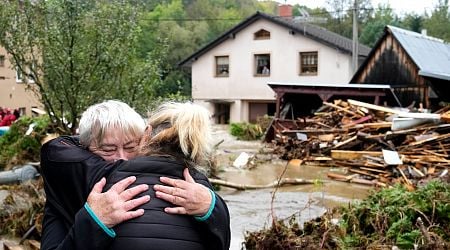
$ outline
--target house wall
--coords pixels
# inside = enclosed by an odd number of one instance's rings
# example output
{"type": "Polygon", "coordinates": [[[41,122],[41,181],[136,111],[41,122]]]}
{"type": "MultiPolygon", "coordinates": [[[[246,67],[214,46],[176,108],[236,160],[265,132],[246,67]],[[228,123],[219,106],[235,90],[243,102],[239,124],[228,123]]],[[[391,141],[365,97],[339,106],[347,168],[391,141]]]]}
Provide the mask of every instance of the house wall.
{"type": "Polygon", "coordinates": [[[35,94],[31,91],[26,89],[26,84],[16,81],[16,72],[12,68],[11,64],[8,59],[9,56],[4,48],[0,47],[0,55],[5,55],[5,62],[3,67],[0,66],[0,107],[6,107],[12,109],[21,108],[25,108],[25,115],[31,115],[31,108],[34,107],[42,108],[42,105],[39,101],[35,94]]]}
{"type": "Polygon", "coordinates": [[[351,56],[342,52],[299,34],[290,34],[288,29],[266,20],[261,19],[255,22],[228,39],[201,56],[192,64],[192,96],[195,102],[202,103],[212,109],[212,104],[204,101],[215,99],[235,101],[230,105],[230,122],[248,121],[249,115],[248,103],[254,101],[271,102],[275,101],[275,94],[267,84],[269,81],[324,84],[335,83],[348,83],[351,77],[351,56]],[[318,74],[314,76],[300,76],[299,52],[318,51],[318,74]],[[270,54],[270,76],[254,76],[254,54],[270,54]],[[225,56],[229,56],[229,77],[215,77],[215,56],[225,56]],[[271,33],[271,38],[267,40],[254,40],[254,33],[264,28],[271,33]]]}

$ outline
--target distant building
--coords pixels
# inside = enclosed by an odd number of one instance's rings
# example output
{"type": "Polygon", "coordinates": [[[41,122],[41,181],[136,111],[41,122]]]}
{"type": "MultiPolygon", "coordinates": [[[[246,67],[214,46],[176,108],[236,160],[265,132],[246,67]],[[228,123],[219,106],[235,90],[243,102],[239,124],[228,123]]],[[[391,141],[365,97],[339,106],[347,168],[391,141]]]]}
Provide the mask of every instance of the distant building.
{"type": "Polygon", "coordinates": [[[0,107],[6,107],[12,109],[20,109],[21,114],[32,115],[32,108],[37,108],[41,109],[42,105],[34,92],[28,90],[26,85],[22,82],[22,76],[13,69],[8,57],[9,56],[4,48],[0,46],[0,107]]]}
{"type": "MultiPolygon", "coordinates": [[[[281,5],[279,10],[280,16],[274,16],[259,12],[249,17],[182,61],[179,65],[191,67],[192,71],[192,97],[195,102],[205,106],[214,114],[216,123],[240,122],[254,122],[258,116],[266,114],[273,115],[276,111],[276,100],[274,91],[268,86],[268,82],[301,83],[315,84],[348,83],[353,74],[351,65],[352,55],[352,41],[344,37],[320,27],[292,19],[292,7],[288,5],[281,5]]],[[[318,96],[306,95],[299,100],[299,105],[323,102],[318,96]]],[[[370,47],[359,45],[359,61],[363,61],[369,53],[370,47]]]]}
{"type": "Polygon", "coordinates": [[[439,39],[422,34],[391,26],[386,26],[383,34],[374,47],[366,60],[357,71],[351,80],[352,83],[385,84],[390,85],[398,98],[402,106],[408,106],[415,103],[416,108],[420,102],[427,108],[433,107],[437,102],[442,101],[450,102],[450,45],[439,39]]]}

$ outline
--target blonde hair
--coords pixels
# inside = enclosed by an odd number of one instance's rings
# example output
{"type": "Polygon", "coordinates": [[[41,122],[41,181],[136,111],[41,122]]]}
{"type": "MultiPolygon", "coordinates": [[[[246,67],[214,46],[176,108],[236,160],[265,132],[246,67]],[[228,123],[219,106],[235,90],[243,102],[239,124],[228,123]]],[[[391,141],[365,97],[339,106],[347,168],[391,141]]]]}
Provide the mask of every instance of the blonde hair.
{"type": "MultiPolygon", "coordinates": [[[[148,154],[161,153],[164,149],[173,151],[181,149],[183,156],[197,164],[202,161],[207,159],[211,150],[211,128],[209,111],[205,108],[199,105],[188,102],[184,103],[168,102],[159,106],[155,111],[150,114],[148,125],[152,125],[152,137],[149,141],[145,153],[148,154]]],[[[178,152],[162,152],[169,154],[178,152]]]]}
{"type": "Polygon", "coordinates": [[[91,106],[82,114],[79,125],[80,143],[87,147],[93,143],[97,145],[101,143],[106,132],[111,129],[114,129],[115,133],[124,135],[129,138],[141,138],[144,132],[146,126],[145,121],[138,113],[127,104],[120,101],[113,100],[109,100],[91,106]]]}

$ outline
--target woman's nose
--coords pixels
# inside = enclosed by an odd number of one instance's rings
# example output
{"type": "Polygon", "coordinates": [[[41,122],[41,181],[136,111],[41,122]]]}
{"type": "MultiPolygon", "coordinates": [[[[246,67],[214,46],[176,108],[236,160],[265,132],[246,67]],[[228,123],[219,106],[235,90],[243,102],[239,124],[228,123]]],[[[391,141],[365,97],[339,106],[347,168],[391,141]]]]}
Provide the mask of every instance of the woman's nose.
{"type": "Polygon", "coordinates": [[[128,155],[124,150],[123,148],[119,148],[117,151],[117,158],[119,159],[128,160],[128,155]]]}

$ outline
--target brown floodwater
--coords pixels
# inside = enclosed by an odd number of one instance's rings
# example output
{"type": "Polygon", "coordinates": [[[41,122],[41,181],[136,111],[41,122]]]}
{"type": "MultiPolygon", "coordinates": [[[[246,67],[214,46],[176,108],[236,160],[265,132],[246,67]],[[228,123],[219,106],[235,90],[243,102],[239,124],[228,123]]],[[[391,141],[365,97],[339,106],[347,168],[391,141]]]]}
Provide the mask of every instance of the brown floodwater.
{"type": "MultiPolygon", "coordinates": [[[[286,166],[286,161],[274,160],[259,165],[255,168],[251,170],[229,168],[220,174],[220,177],[227,181],[242,184],[249,184],[262,185],[270,183],[277,180],[286,167],[287,167],[284,177],[314,180],[322,180],[317,184],[295,185],[286,186],[279,188],[275,196],[274,205],[274,215],[279,219],[284,219],[295,215],[300,225],[305,221],[321,216],[328,209],[335,206],[343,205],[356,200],[362,199],[368,195],[370,187],[357,184],[346,183],[333,181],[325,176],[328,171],[340,171],[340,169],[305,165],[299,166],[290,165],[286,166]]],[[[223,188],[218,192],[225,200],[228,206],[230,212],[232,237],[230,249],[235,250],[241,249],[242,243],[244,239],[245,232],[250,231],[256,231],[270,225],[272,219],[271,210],[271,203],[273,188],[244,191],[238,191],[228,188],[223,188]]]]}

